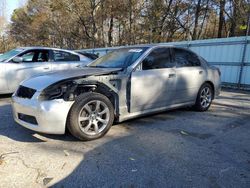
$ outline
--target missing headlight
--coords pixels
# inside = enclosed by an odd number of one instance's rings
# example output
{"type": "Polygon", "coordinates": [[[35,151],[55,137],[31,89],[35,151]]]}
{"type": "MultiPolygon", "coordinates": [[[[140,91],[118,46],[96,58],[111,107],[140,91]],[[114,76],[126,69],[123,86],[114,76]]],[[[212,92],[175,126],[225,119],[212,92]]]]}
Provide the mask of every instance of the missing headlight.
{"type": "Polygon", "coordinates": [[[73,82],[67,82],[65,83],[60,83],[53,85],[52,85],[47,88],[40,94],[39,99],[42,100],[49,100],[60,99],[69,100],[69,92],[74,88],[76,84],[73,82]]]}
{"type": "Polygon", "coordinates": [[[42,100],[47,100],[62,99],[66,101],[74,101],[76,97],[85,92],[93,92],[95,91],[97,87],[95,84],[85,83],[78,83],[74,81],[62,82],[52,85],[47,88],[40,94],[39,99],[42,100]]]}

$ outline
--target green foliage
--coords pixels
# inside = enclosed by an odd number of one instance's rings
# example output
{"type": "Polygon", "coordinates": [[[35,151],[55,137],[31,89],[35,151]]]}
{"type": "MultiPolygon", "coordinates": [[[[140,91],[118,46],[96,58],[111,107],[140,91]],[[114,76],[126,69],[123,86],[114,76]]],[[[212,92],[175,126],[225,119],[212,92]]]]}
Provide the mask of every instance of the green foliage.
{"type": "Polygon", "coordinates": [[[236,36],[244,35],[246,30],[241,29],[240,25],[247,25],[247,15],[250,10],[249,3],[245,0],[227,0],[223,7],[223,0],[143,0],[42,0],[29,0],[26,6],[15,10],[12,16],[7,38],[15,46],[32,46],[37,45],[46,46],[50,46],[73,49],[111,46],[144,43],[166,42],[171,41],[196,39],[215,38],[220,35],[221,37],[236,36]],[[218,32],[219,24],[222,29],[218,32]],[[219,15],[220,10],[223,10],[221,15],[219,15]]]}

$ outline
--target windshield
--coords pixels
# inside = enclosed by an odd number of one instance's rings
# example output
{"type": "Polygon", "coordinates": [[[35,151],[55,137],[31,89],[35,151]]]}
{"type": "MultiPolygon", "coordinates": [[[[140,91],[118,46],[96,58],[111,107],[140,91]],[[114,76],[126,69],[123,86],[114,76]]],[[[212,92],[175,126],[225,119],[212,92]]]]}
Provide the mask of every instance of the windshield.
{"type": "Polygon", "coordinates": [[[103,56],[95,61],[89,65],[89,67],[93,67],[110,68],[125,68],[129,66],[135,62],[148,48],[146,47],[136,47],[134,48],[130,47],[132,48],[123,48],[116,50],[113,51],[104,56],[103,56]]]}
{"type": "Polygon", "coordinates": [[[0,56],[0,62],[3,62],[18,54],[24,50],[22,49],[13,49],[15,50],[11,50],[5,53],[0,56]]]}

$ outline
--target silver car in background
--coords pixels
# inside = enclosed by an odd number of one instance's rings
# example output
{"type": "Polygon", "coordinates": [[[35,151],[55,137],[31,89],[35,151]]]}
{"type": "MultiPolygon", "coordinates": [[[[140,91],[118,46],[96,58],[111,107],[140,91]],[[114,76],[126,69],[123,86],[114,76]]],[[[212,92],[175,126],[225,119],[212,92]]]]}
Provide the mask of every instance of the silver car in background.
{"type": "Polygon", "coordinates": [[[72,51],[53,48],[41,47],[23,47],[21,48],[17,48],[5,53],[0,56],[0,94],[13,93],[17,88],[22,81],[30,77],[55,71],[63,70],[80,68],[86,65],[93,60],[81,54],[72,51]]]}
{"type": "Polygon", "coordinates": [[[64,134],[67,127],[74,136],[82,140],[90,140],[99,138],[107,133],[114,121],[119,122],[144,115],[185,106],[190,106],[199,111],[204,111],[208,110],[214,98],[219,95],[221,82],[220,79],[220,71],[215,67],[208,65],[205,60],[189,50],[175,47],[154,45],[152,46],[137,46],[122,48],[114,51],[96,60],[81,70],[64,71],[45,75],[32,78],[23,82],[15,93],[12,98],[13,115],[16,122],[29,129],[43,133],[58,134],[64,134]]]}

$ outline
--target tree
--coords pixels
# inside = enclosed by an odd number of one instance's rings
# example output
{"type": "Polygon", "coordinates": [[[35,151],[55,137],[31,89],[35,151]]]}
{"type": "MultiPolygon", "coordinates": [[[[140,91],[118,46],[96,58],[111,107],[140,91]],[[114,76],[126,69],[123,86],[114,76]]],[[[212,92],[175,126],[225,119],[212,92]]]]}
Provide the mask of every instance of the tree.
{"type": "Polygon", "coordinates": [[[220,0],[219,4],[220,4],[219,19],[218,34],[218,38],[221,38],[222,36],[223,27],[225,20],[224,16],[225,8],[225,0],[220,0]]]}
{"type": "Polygon", "coordinates": [[[241,30],[240,26],[247,23],[247,16],[250,9],[248,0],[48,0],[47,0],[28,0],[24,7],[19,8],[13,13],[10,25],[7,34],[9,39],[14,42],[16,46],[20,45],[24,46],[29,45],[44,45],[71,49],[84,48],[91,48],[122,45],[129,45],[143,43],[153,43],[183,40],[192,40],[219,37],[238,36],[244,35],[245,31],[241,30]]]}

